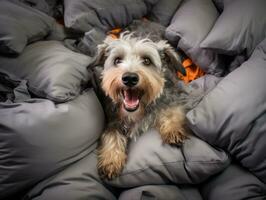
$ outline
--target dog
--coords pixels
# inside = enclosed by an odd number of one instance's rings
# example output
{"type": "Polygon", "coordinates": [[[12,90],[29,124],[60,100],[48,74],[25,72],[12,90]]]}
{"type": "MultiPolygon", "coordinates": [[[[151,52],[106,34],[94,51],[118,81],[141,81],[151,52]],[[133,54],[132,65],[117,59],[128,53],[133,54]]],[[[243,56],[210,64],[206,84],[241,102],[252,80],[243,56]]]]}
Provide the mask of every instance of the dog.
{"type": "Polygon", "coordinates": [[[182,97],[182,88],[178,87],[178,80],[176,76],[177,70],[185,76],[185,71],[175,50],[164,40],[157,41],[155,42],[148,38],[140,38],[136,37],[131,33],[124,33],[117,39],[107,37],[102,44],[98,46],[98,54],[93,65],[102,66],[100,81],[101,90],[104,94],[104,105],[107,118],[107,127],[101,136],[98,148],[98,162],[97,167],[101,178],[110,180],[118,176],[122,171],[127,159],[127,146],[130,140],[145,132],[151,128],[156,128],[160,134],[163,142],[167,144],[180,145],[188,138],[189,132],[186,126],[185,114],[187,109],[184,106],[186,99],[182,97]]]}

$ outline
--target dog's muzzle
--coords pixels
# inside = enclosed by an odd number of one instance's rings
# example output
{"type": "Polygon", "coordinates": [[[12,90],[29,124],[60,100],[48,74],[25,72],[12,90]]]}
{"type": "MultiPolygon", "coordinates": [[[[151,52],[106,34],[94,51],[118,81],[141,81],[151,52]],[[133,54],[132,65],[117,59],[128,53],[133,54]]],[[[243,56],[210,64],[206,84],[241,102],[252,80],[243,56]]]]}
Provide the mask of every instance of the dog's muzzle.
{"type": "Polygon", "coordinates": [[[122,81],[125,87],[122,91],[123,100],[124,108],[129,112],[133,112],[137,110],[138,109],[141,97],[141,93],[139,89],[135,88],[139,81],[139,77],[138,74],[129,72],[126,72],[122,77],[122,81]]]}

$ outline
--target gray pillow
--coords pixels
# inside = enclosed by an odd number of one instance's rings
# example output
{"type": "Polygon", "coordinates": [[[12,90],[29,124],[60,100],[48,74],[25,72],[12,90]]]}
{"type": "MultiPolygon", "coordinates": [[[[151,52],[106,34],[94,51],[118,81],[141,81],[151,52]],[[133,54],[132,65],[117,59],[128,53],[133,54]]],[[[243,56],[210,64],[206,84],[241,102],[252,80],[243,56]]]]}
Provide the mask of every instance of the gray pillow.
{"type": "Polygon", "coordinates": [[[182,49],[193,61],[207,73],[217,75],[221,75],[223,72],[223,66],[219,57],[214,52],[200,48],[200,44],[205,38],[217,19],[219,14],[216,8],[211,0],[186,0],[188,1],[183,1],[174,16],[171,22],[170,26],[168,26],[165,33],[165,37],[174,45],[177,45],[177,47],[182,49]]]}
{"type": "Polygon", "coordinates": [[[147,185],[139,187],[138,187],[124,191],[119,197],[119,200],[202,200],[201,196],[198,190],[195,188],[189,187],[191,188],[179,188],[178,186],[174,185],[147,185]],[[182,193],[184,192],[185,194],[182,193]]]}
{"type": "Polygon", "coordinates": [[[134,19],[138,19],[142,17],[147,14],[148,10],[146,5],[143,0],[90,0],[64,0],[65,13],[64,14],[65,25],[70,28],[83,32],[89,31],[93,28],[99,28],[105,31],[115,28],[119,27],[121,28],[126,26],[134,19]]]}
{"type": "Polygon", "coordinates": [[[235,1],[233,0],[212,0],[219,11],[222,12],[224,8],[224,5],[230,3],[231,1],[235,1]]]}
{"type": "Polygon", "coordinates": [[[265,89],[266,81],[265,77],[266,73],[266,38],[255,50],[249,60],[244,63],[220,81],[214,89],[209,92],[197,106],[187,114],[190,127],[199,137],[211,144],[217,146],[226,150],[245,167],[259,177],[262,181],[266,182],[266,147],[265,143],[266,139],[266,91],[265,89]]]}
{"type": "Polygon", "coordinates": [[[170,184],[168,183],[184,184],[199,183],[205,180],[212,175],[217,173],[227,167],[230,162],[225,152],[215,149],[206,143],[194,136],[190,136],[190,139],[185,142],[182,147],[167,145],[169,144],[163,144],[160,136],[157,131],[152,130],[142,135],[137,141],[132,141],[129,147],[127,163],[121,175],[117,178],[109,182],[110,185],[125,188],[140,186],[151,184],[170,184]]]}
{"type": "Polygon", "coordinates": [[[56,41],[40,41],[27,46],[21,55],[15,58],[0,57],[0,72],[1,72],[27,80],[29,85],[29,90],[39,97],[43,97],[58,102],[64,102],[74,98],[79,94],[83,87],[90,80],[90,75],[87,70],[87,66],[91,63],[92,58],[72,51],[65,47],[62,42],[56,41]]]}
{"type": "Polygon", "coordinates": [[[222,12],[224,8],[224,5],[230,2],[230,1],[234,1],[232,0],[213,0],[214,3],[217,8],[220,12],[222,12]]]}
{"type": "Polygon", "coordinates": [[[70,164],[79,160],[95,149],[95,142],[98,138],[103,130],[104,126],[104,115],[100,104],[93,90],[89,89],[74,100],[66,103],[56,104],[49,100],[43,99],[30,99],[20,103],[0,103],[0,174],[0,199],[9,199],[8,197],[29,188],[46,177],[50,176],[66,167],[70,164]]]}
{"type": "Polygon", "coordinates": [[[45,13],[50,16],[53,16],[57,18],[60,16],[58,16],[60,13],[58,8],[60,7],[59,5],[60,1],[58,0],[15,0],[18,1],[23,2],[23,3],[28,5],[45,13]]]}
{"type": "Polygon", "coordinates": [[[221,173],[213,177],[207,181],[203,184],[201,184],[201,192],[203,199],[208,200],[237,200],[249,199],[252,200],[265,200],[266,196],[266,185],[253,175],[249,172],[238,165],[232,164],[226,169],[221,173]]]}
{"type": "Polygon", "coordinates": [[[224,2],[223,4],[224,0],[213,0],[214,3],[217,8],[220,12],[222,12],[224,8],[224,2]]]}
{"type": "Polygon", "coordinates": [[[46,178],[42,181],[35,185],[28,193],[25,197],[25,199],[30,200],[118,200],[114,195],[116,190],[110,190],[111,188],[105,185],[101,180],[97,172],[97,155],[93,152],[88,155],[74,163],[68,166],[63,170],[55,174],[46,178]]]}
{"type": "Polygon", "coordinates": [[[42,39],[48,35],[52,30],[56,23],[54,19],[41,12],[23,4],[23,3],[12,1],[1,0],[0,13],[0,54],[18,54],[22,52],[27,43],[34,42],[34,41],[42,39]]]}
{"type": "Polygon", "coordinates": [[[226,1],[224,5],[224,10],[221,15],[216,22],[214,26],[211,31],[205,39],[199,46],[203,48],[213,49],[219,52],[233,55],[243,53],[241,52],[246,51],[248,58],[252,53],[255,48],[266,36],[266,14],[265,16],[266,0],[235,0],[233,1],[226,1]]]}
{"type": "Polygon", "coordinates": [[[148,17],[153,21],[157,22],[163,25],[164,26],[168,26],[173,16],[178,8],[178,7],[182,1],[183,0],[159,0],[152,8],[150,13],[148,17]]]}

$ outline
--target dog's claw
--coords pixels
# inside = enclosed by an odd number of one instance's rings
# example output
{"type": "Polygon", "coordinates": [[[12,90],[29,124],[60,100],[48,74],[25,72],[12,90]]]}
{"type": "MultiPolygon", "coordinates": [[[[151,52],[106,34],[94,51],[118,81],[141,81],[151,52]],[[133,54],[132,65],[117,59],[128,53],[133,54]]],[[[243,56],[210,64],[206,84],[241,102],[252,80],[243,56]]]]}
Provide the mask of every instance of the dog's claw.
{"type": "Polygon", "coordinates": [[[121,174],[123,167],[124,166],[119,166],[114,163],[110,163],[105,166],[98,167],[98,172],[101,179],[104,179],[111,180],[119,176],[119,174],[121,174]]]}
{"type": "Polygon", "coordinates": [[[125,154],[121,152],[119,153],[121,154],[111,155],[112,153],[114,154],[115,152],[110,152],[105,155],[105,157],[100,158],[98,162],[98,167],[97,165],[99,176],[103,179],[111,180],[113,179],[120,175],[126,162],[126,154],[125,154]]]}
{"type": "Polygon", "coordinates": [[[178,130],[176,131],[170,132],[162,134],[161,135],[163,142],[163,143],[170,144],[183,144],[186,139],[188,139],[188,137],[184,132],[183,130],[179,131],[178,130]]]}
{"type": "Polygon", "coordinates": [[[162,110],[159,114],[158,120],[157,123],[157,127],[163,141],[163,143],[172,144],[180,144],[184,143],[184,140],[188,138],[188,132],[186,128],[185,121],[185,116],[183,111],[182,108],[177,106],[178,107],[170,107],[165,110],[162,110]]]}
{"type": "Polygon", "coordinates": [[[110,180],[116,177],[121,173],[126,162],[127,157],[126,152],[126,148],[127,142],[126,137],[121,134],[118,130],[114,129],[107,129],[103,134],[101,138],[100,144],[101,144],[98,148],[98,162],[97,167],[99,175],[102,179],[106,179],[110,180]]]}

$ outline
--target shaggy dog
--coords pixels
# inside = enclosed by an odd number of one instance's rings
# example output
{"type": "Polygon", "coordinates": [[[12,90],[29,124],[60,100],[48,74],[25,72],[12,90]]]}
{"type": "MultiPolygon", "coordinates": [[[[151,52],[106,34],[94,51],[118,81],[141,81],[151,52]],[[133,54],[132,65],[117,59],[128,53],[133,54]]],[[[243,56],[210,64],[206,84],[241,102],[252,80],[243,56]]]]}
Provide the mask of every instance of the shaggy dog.
{"type": "Polygon", "coordinates": [[[155,42],[147,38],[142,39],[135,37],[131,34],[126,33],[117,39],[106,38],[103,44],[98,46],[98,55],[96,59],[96,63],[103,66],[101,74],[101,88],[105,95],[105,100],[104,105],[107,118],[107,127],[101,137],[98,149],[98,171],[102,178],[112,179],[120,174],[127,159],[127,146],[130,139],[135,137],[151,128],[156,128],[160,134],[163,142],[169,144],[181,144],[187,138],[188,134],[185,124],[185,109],[183,106],[186,100],[181,96],[182,88],[178,87],[176,75],[177,70],[185,75],[185,70],[181,64],[178,55],[170,45],[166,41],[162,40],[155,42]]]}

